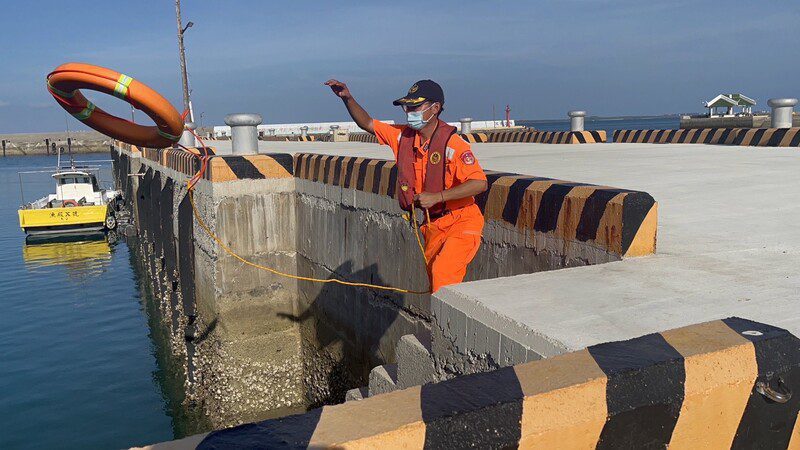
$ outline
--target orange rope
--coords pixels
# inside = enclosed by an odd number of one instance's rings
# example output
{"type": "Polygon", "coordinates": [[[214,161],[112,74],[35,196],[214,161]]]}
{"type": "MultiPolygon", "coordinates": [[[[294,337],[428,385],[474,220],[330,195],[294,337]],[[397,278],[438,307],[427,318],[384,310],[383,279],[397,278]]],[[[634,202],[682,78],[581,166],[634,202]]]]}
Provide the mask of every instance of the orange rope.
{"type": "MultiPolygon", "coordinates": [[[[341,285],[412,294],[429,294],[431,290],[419,291],[388,286],[384,286],[367,283],[351,282],[334,278],[324,279],[294,275],[252,262],[236,253],[215,234],[209,228],[201,218],[194,201],[193,192],[195,185],[202,177],[206,170],[209,158],[206,147],[203,141],[193,130],[189,130],[203,147],[204,156],[193,154],[201,160],[201,166],[197,173],[187,181],[187,188],[191,206],[195,217],[198,223],[208,236],[212,238],[226,253],[246,265],[272,273],[276,275],[298,280],[321,283],[332,283],[341,285]]],[[[427,260],[419,233],[419,226],[413,214],[408,217],[413,223],[413,227],[417,242],[427,265],[427,260]]],[[[188,151],[182,144],[177,145],[188,151]]],[[[427,219],[430,224],[430,216],[428,215],[427,219]]]]}

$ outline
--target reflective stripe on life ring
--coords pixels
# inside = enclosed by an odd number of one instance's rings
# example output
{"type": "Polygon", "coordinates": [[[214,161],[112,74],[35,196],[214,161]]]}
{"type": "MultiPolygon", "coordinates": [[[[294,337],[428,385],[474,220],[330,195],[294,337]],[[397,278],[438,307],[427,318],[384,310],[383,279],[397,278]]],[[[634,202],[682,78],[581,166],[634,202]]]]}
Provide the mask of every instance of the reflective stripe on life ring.
{"type": "Polygon", "coordinates": [[[103,67],[80,63],[68,63],[60,66],[47,76],[47,89],[65,110],[88,126],[108,136],[139,147],[164,148],[172,146],[180,137],[184,128],[183,120],[177,110],[163,97],[148,86],[129,76],[103,67]],[[155,126],[140,125],[112,115],[97,107],[86,99],[80,89],[89,89],[115,96],[129,103],[146,114],[155,122],[155,126]]]}

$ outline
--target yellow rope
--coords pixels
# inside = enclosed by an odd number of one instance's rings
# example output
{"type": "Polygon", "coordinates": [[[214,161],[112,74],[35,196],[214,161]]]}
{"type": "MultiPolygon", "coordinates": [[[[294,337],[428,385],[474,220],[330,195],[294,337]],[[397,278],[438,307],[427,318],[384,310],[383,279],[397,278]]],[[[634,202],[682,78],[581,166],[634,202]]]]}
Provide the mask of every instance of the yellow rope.
{"type": "MultiPolygon", "coordinates": [[[[416,294],[428,294],[431,290],[423,291],[417,291],[387,286],[383,286],[366,283],[350,282],[334,278],[327,279],[299,276],[279,271],[275,269],[252,262],[239,255],[232,250],[217,236],[211,231],[201,218],[195,204],[193,196],[193,186],[187,182],[188,194],[194,215],[203,230],[227,253],[236,259],[247,265],[281,276],[298,280],[322,283],[333,283],[348,286],[359,287],[403,293],[416,294]]],[[[423,246],[419,236],[418,224],[412,216],[414,224],[414,229],[419,247],[427,263],[423,246]]]]}

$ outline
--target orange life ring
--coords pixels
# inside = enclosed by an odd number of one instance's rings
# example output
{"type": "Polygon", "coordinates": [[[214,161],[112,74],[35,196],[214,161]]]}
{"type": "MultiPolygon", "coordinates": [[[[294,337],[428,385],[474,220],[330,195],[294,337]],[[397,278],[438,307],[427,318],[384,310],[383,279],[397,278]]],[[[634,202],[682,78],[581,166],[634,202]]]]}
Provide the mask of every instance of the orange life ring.
{"type": "Polygon", "coordinates": [[[78,206],[78,202],[74,200],[70,199],[69,199],[62,201],[62,206],[65,207],[76,207],[78,206]]]}
{"type": "Polygon", "coordinates": [[[141,147],[160,148],[170,147],[179,139],[184,127],[183,120],[177,110],[162,96],[144,84],[126,75],[103,67],[81,63],[67,63],[58,67],[47,76],[47,89],[65,110],[88,126],[106,135],[124,142],[141,147]],[[148,126],[140,125],[107,113],[88,101],[79,89],[89,89],[115,96],[129,103],[146,114],[155,122],[156,126],[148,126]]]}

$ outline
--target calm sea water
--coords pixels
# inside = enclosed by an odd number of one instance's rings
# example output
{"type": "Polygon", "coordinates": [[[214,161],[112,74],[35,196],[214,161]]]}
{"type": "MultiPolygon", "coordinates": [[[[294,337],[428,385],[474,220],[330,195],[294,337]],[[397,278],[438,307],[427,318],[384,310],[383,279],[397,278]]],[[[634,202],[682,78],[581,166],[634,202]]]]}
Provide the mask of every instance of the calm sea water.
{"type": "MultiPolygon", "coordinates": [[[[618,119],[606,118],[587,118],[585,121],[585,130],[605,130],[610,141],[614,130],[641,129],[678,129],[680,121],[678,117],[643,117],[641,118],[622,118],[618,119]]],[[[568,131],[570,127],[568,118],[565,120],[517,120],[515,123],[519,125],[532,127],[544,131],[568,131]]]]}
{"type": "MultiPolygon", "coordinates": [[[[124,242],[109,244],[106,240],[28,245],[18,225],[17,211],[20,201],[17,171],[52,168],[56,164],[53,157],[0,157],[0,266],[4,270],[0,282],[0,449],[47,448],[119,448],[173,439],[176,430],[173,408],[165,392],[165,372],[159,362],[154,337],[150,335],[147,311],[129,250],[124,242]]],[[[53,180],[46,175],[25,177],[26,201],[40,197],[54,188],[53,180]]],[[[108,159],[107,155],[81,155],[82,160],[108,159]]],[[[110,184],[110,171],[104,171],[101,179],[110,184]]]]}

